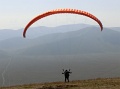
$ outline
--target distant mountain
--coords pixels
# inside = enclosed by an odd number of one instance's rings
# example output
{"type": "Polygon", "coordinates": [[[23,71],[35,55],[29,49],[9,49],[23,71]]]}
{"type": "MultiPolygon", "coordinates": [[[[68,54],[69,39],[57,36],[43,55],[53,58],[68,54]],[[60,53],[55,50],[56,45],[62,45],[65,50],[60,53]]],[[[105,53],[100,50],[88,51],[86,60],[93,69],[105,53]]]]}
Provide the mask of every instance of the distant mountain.
{"type": "Polygon", "coordinates": [[[14,38],[10,38],[5,40],[0,41],[0,49],[12,52],[12,51],[22,48],[24,48],[25,44],[28,48],[28,46],[30,42],[29,43],[29,39],[25,39],[21,37],[12,37],[14,38]]]}
{"type": "MultiPolygon", "coordinates": [[[[68,26],[61,26],[59,27],[55,27],[56,31],[54,30],[53,32],[49,33],[44,32],[44,35],[41,35],[35,38],[30,39],[29,37],[25,38],[18,36],[14,35],[16,32],[12,31],[11,30],[11,35],[13,33],[13,37],[7,38],[9,39],[3,38],[6,40],[1,40],[0,43],[0,49],[12,52],[16,51],[20,53],[21,51],[23,54],[38,55],[57,55],[61,54],[68,55],[73,54],[90,53],[94,53],[98,52],[99,53],[110,52],[114,53],[115,52],[120,52],[120,32],[106,28],[101,32],[99,28],[100,27],[88,27],[77,30],[73,30],[73,28],[69,31],[62,31],[60,30],[61,28],[66,30],[65,28],[68,26]]],[[[73,27],[75,27],[74,26],[70,26],[73,27]]],[[[9,29],[8,32],[10,31],[9,29]]],[[[8,34],[7,31],[6,33],[8,34]]],[[[75,26],[77,28],[76,26],[75,24],[75,26]]]]}
{"type": "Polygon", "coordinates": [[[8,57],[8,53],[6,51],[2,50],[0,50],[0,57],[1,59],[4,58],[8,57]]]}
{"type": "MultiPolygon", "coordinates": [[[[82,54],[91,53],[109,53],[120,52],[120,32],[115,31],[105,28],[104,31],[101,32],[99,28],[95,27],[86,27],[88,28],[79,29],[81,30],[74,31],[63,33],[56,33],[48,35],[42,36],[38,38],[31,40],[32,45],[28,47],[27,47],[22,50],[23,54],[36,55],[66,55],[79,54],[84,53],[82,54]]],[[[28,45],[27,43],[26,45],[28,45]]]]}
{"type": "MultiPolygon", "coordinates": [[[[82,28],[88,27],[91,25],[85,24],[71,24],[69,25],[64,25],[56,27],[46,27],[42,26],[38,27],[33,27],[29,28],[29,29],[26,34],[28,38],[34,38],[48,34],[55,33],[66,32],[76,30],[78,30],[82,28]]],[[[16,30],[8,29],[1,29],[0,32],[0,41],[3,40],[16,37],[22,37],[23,30],[24,28],[16,30]]]]}
{"type": "Polygon", "coordinates": [[[119,31],[120,33],[120,27],[111,27],[112,30],[119,31]]]}
{"type": "Polygon", "coordinates": [[[3,40],[16,37],[20,37],[21,35],[22,30],[18,30],[6,29],[1,29],[0,32],[0,41],[3,40]]]}

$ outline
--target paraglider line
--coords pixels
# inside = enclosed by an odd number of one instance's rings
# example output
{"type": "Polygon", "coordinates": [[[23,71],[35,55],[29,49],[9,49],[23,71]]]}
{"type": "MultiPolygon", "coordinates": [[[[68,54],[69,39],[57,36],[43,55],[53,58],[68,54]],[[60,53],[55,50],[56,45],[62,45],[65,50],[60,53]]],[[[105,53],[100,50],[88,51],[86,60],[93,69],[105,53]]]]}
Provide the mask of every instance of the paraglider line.
{"type": "Polygon", "coordinates": [[[5,74],[11,62],[12,58],[13,57],[11,57],[5,68],[2,73],[2,86],[6,85],[5,84],[5,74]]]}

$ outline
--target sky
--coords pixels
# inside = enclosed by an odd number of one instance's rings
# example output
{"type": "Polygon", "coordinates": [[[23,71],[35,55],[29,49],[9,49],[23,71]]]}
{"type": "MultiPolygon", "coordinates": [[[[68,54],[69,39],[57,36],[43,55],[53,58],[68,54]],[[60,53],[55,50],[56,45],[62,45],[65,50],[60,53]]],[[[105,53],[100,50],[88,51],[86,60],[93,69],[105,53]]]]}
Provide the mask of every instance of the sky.
{"type": "MultiPolygon", "coordinates": [[[[13,29],[15,30],[20,29],[25,27],[28,22],[38,15],[50,10],[62,8],[70,8],[77,9],[81,10],[86,11],[96,16],[102,23],[104,27],[120,27],[120,0],[0,0],[0,29],[13,29]]],[[[63,14],[61,15],[56,15],[47,17],[36,22],[33,26],[55,26],[67,24],[71,24],[76,23],[74,24],[81,23],[85,23],[90,24],[97,25],[97,23],[87,17],[83,16],[63,14]]]]}

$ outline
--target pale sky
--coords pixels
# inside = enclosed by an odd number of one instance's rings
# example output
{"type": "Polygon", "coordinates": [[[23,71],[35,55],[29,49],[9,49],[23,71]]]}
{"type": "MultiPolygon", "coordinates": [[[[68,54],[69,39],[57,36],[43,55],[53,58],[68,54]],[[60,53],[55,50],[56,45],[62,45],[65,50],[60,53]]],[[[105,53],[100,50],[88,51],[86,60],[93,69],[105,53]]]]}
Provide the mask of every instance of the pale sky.
{"type": "MultiPolygon", "coordinates": [[[[55,9],[64,8],[70,8],[77,9],[81,10],[86,11],[94,15],[102,22],[104,27],[120,27],[120,0],[0,0],[0,29],[13,29],[18,30],[16,29],[24,28],[28,22],[36,16],[43,13],[44,12],[55,9]]],[[[96,22],[92,22],[88,17],[75,15],[70,15],[66,14],[68,15],[60,15],[50,16],[35,23],[33,26],[55,26],[63,24],[80,23],[85,23],[89,24],[98,25],[96,22]]]]}

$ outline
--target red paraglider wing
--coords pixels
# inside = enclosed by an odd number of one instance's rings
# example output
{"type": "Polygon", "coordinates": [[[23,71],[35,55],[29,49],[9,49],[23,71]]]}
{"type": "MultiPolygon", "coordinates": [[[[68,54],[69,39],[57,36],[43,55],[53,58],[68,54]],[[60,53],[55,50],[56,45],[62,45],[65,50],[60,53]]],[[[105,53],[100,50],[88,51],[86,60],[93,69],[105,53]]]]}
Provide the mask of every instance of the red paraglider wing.
{"type": "Polygon", "coordinates": [[[86,16],[94,20],[100,25],[101,31],[103,30],[103,26],[101,22],[98,18],[91,14],[87,12],[75,9],[58,9],[50,11],[49,11],[45,13],[39,15],[30,21],[26,26],[23,33],[23,37],[26,37],[26,32],[29,27],[35,22],[40,19],[50,15],[62,13],[68,13],[81,15],[86,16]]]}

